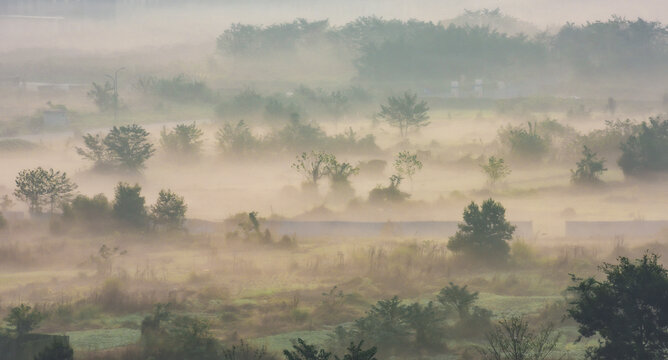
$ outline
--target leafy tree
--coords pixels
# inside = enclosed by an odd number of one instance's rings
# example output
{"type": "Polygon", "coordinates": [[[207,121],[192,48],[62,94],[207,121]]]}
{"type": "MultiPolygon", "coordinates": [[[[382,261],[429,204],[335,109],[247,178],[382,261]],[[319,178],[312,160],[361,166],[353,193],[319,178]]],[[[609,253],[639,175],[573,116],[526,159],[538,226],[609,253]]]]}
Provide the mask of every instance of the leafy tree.
{"type": "Polygon", "coordinates": [[[203,141],[201,140],[203,133],[201,129],[199,129],[194,121],[192,124],[178,124],[173,129],[168,132],[164,126],[161,132],[161,145],[169,155],[175,155],[184,158],[194,158],[200,154],[203,141]]]}
{"type": "Polygon", "coordinates": [[[478,349],[485,360],[539,360],[552,359],[551,355],[555,351],[559,337],[559,335],[554,333],[554,326],[548,325],[536,332],[530,329],[527,322],[522,317],[514,316],[509,319],[501,319],[495,329],[487,334],[487,347],[478,349]]]}
{"type": "Polygon", "coordinates": [[[217,132],[217,137],[219,148],[224,152],[228,152],[235,155],[246,155],[253,151],[253,149],[258,145],[259,140],[253,136],[248,125],[242,120],[240,120],[236,125],[226,122],[222,129],[217,132]]]}
{"type": "Polygon", "coordinates": [[[443,288],[437,296],[437,300],[443,305],[450,306],[457,310],[460,320],[465,319],[470,316],[470,308],[478,298],[478,292],[469,292],[466,285],[461,287],[450,282],[448,286],[443,288]]]}
{"type": "Polygon", "coordinates": [[[506,165],[504,159],[491,156],[488,160],[487,164],[482,164],[481,167],[483,171],[488,177],[488,182],[492,185],[503,179],[508,176],[511,172],[510,168],[506,165]]]}
{"type": "Polygon", "coordinates": [[[572,276],[575,285],[567,289],[575,296],[568,311],[569,315],[579,323],[578,331],[582,336],[589,337],[598,334],[602,340],[596,348],[589,348],[585,357],[592,359],[658,359],[668,358],[668,272],[658,261],[658,256],[654,254],[646,254],[641,258],[632,262],[626,257],[619,257],[619,265],[604,263],[600,268],[606,276],[606,280],[600,281],[593,278],[580,279],[572,276]]]}
{"type": "Polygon", "coordinates": [[[304,176],[308,184],[315,186],[317,186],[317,182],[323,177],[328,175],[329,167],[333,159],[333,155],[319,151],[312,151],[308,153],[304,152],[296,157],[296,161],[291,165],[295,170],[304,176]]]}
{"type": "Polygon", "coordinates": [[[185,214],[187,210],[187,206],[184,201],[184,198],[174,193],[170,190],[161,190],[155,205],[151,205],[151,217],[155,225],[164,226],[171,230],[181,229],[185,220],[185,214]]]}
{"type": "Polygon", "coordinates": [[[637,176],[652,172],[663,172],[668,171],[668,120],[663,120],[657,117],[655,118],[650,118],[649,122],[643,122],[640,126],[637,133],[630,136],[627,139],[621,146],[622,154],[618,162],[623,171],[626,176],[637,176]]]}
{"type": "Polygon", "coordinates": [[[461,253],[470,257],[491,260],[506,261],[508,257],[510,249],[507,242],[511,240],[516,227],[510,224],[505,218],[505,208],[499,203],[491,199],[487,199],[480,208],[474,201],[463,212],[463,223],[458,224],[459,229],[455,235],[450,238],[447,246],[451,251],[461,253]]]}
{"type": "Polygon", "coordinates": [[[347,349],[348,353],[341,359],[337,356],[335,356],[335,360],[377,360],[374,355],[377,353],[377,349],[375,346],[365,350],[361,349],[364,342],[362,339],[358,344],[351,342],[347,349]]]}
{"type": "Polygon", "coordinates": [[[44,319],[44,315],[36,309],[34,309],[30,306],[22,304],[20,306],[12,308],[9,313],[3,320],[10,326],[12,331],[20,337],[29,333],[39,326],[39,323],[44,319]]]}
{"type": "Polygon", "coordinates": [[[286,359],[287,360],[327,360],[331,357],[331,353],[326,351],[323,349],[319,349],[314,345],[310,345],[300,338],[293,344],[293,351],[286,350],[282,351],[286,359]]]}
{"type": "Polygon", "coordinates": [[[105,112],[114,110],[118,110],[119,105],[118,93],[114,92],[114,87],[108,80],[102,85],[92,82],[92,88],[87,94],[94,102],[98,108],[101,112],[105,112]]]}
{"type": "Polygon", "coordinates": [[[337,196],[340,196],[344,198],[348,198],[354,196],[354,190],[350,184],[349,178],[359,173],[359,168],[352,165],[346,162],[339,162],[333,154],[331,156],[328,162],[325,166],[325,171],[329,176],[333,193],[337,196]]]}
{"type": "Polygon", "coordinates": [[[85,159],[93,162],[96,170],[106,170],[113,167],[113,161],[112,154],[104,143],[104,139],[98,134],[95,135],[87,134],[83,136],[85,148],[77,147],[76,148],[77,153],[85,159]]]}
{"type": "Polygon", "coordinates": [[[403,178],[407,176],[412,183],[413,176],[417,171],[422,169],[423,165],[421,161],[418,158],[417,153],[412,154],[408,151],[402,151],[397,154],[394,164],[394,167],[397,175],[403,178]]]}
{"type": "Polygon", "coordinates": [[[86,159],[94,162],[95,169],[100,170],[116,169],[131,172],[137,172],[141,170],[145,167],[144,163],[154,154],[155,150],[153,146],[148,140],[149,133],[142,127],[135,124],[117,127],[115,125],[103,139],[98,135],[88,134],[84,136],[85,149],[77,147],[77,153],[86,159]]]}
{"type": "Polygon", "coordinates": [[[402,96],[396,97],[392,96],[388,98],[387,105],[381,105],[381,111],[376,115],[387,121],[389,125],[399,128],[401,137],[404,138],[406,137],[410,128],[419,128],[429,125],[429,117],[427,113],[429,109],[425,101],[417,102],[417,94],[412,94],[406,91],[402,96]]]}
{"type": "Polygon", "coordinates": [[[292,113],[290,120],[286,125],[273,135],[273,141],[278,148],[283,148],[292,151],[296,150],[301,151],[308,149],[321,148],[324,142],[327,138],[325,133],[317,124],[305,123],[300,120],[300,116],[296,113],[292,113]]]}
{"type": "Polygon", "coordinates": [[[148,218],[145,206],[145,198],[140,195],[141,191],[141,187],[137,184],[131,187],[128,183],[119,182],[115,189],[115,196],[112,213],[114,217],[122,223],[137,228],[142,228],[146,226],[148,218]]]}
{"type": "Polygon", "coordinates": [[[603,172],[608,170],[604,166],[605,159],[601,159],[597,158],[597,154],[585,145],[584,144],[582,153],[583,157],[577,164],[577,168],[575,171],[571,170],[571,179],[572,183],[580,185],[593,185],[601,183],[600,176],[603,172]]]}
{"type": "Polygon", "coordinates": [[[69,200],[77,186],[68,178],[66,174],[52,169],[46,170],[41,167],[33,169],[27,169],[20,171],[15,181],[16,187],[14,194],[17,198],[28,203],[30,214],[38,214],[42,212],[42,206],[48,204],[52,214],[57,206],[69,200]]]}
{"type": "Polygon", "coordinates": [[[103,142],[112,156],[112,159],[117,162],[121,169],[131,172],[137,172],[145,167],[144,163],[153,155],[155,151],[152,144],[148,140],[149,133],[142,127],[133,123],[132,125],[113,127],[105,138],[103,142]]]}
{"type": "Polygon", "coordinates": [[[45,348],[35,356],[34,360],[74,360],[74,352],[72,348],[67,341],[63,340],[59,340],[55,339],[50,345],[45,348]]]}

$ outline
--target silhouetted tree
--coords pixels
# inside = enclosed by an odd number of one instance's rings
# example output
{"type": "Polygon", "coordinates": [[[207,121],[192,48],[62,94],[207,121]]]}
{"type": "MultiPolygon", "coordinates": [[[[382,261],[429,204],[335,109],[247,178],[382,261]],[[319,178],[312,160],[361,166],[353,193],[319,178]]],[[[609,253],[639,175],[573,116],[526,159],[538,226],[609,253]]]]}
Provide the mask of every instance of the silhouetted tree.
{"type": "Polygon", "coordinates": [[[582,336],[589,337],[597,335],[602,339],[598,347],[588,349],[586,357],[590,359],[605,359],[656,360],[668,358],[668,272],[658,261],[658,255],[646,253],[643,257],[632,262],[627,257],[620,257],[617,265],[604,263],[600,268],[607,278],[601,281],[592,278],[581,279],[571,276],[575,284],[567,289],[576,297],[570,302],[569,315],[579,323],[578,331],[582,336]]]}
{"type": "Polygon", "coordinates": [[[39,324],[44,318],[43,314],[30,306],[21,303],[19,306],[11,309],[9,313],[3,320],[11,327],[11,331],[15,333],[19,337],[26,335],[39,326],[39,324]]]}
{"type": "Polygon", "coordinates": [[[197,157],[200,154],[203,141],[201,139],[203,133],[201,129],[199,129],[194,121],[192,124],[179,124],[169,131],[163,127],[161,134],[161,145],[169,155],[176,156],[181,158],[190,159],[197,157]]]}
{"type": "Polygon", "coordinates": [[[184,198],[174,193],[170,190],[161,190],[155,204],[151,206],[151,218],[155,225],[164,226],[170,230],[176,230],[181,229],[185,220],[185,214],[187,210],[187,206],[184,201],[184,198]]]}
{"type": "Polygon", "coordinates": [[[529,327],[527,322],[522,317],[514,316],[509,319],[501,319],[495,329],[487,334],[487,347],[478,349],[485,360],[540,360],[551,359],[550,355],[556,350],[557,343],[559,339],[559,335],[554,333],[554,326],[548,325],[537,332],[532,331],[529,327]]]}
{"type": "Polygon", "coordinates": [[[655,118],[650,118],[648,122],[643,122],[640,126],[636,134],[631,134],[621,146],[622,154],[618,162],[623,171],[626,176],[639,176],[647,173],[668,171],[668,120],[663,120],[657,117],[655,118]]]}
{"type": "Polygon", "coordinates": [[[122,223],[137,228],[144,228],[147,224],[148,219],[145,204],[145,198],[141,194],[141,187],[137,184],[130,186],[129,184],[120,182],[115,189],[115,197],[113,207],[113,216],[122,223]]]}
{"type": "Polygon", "coordinates": [[[459,229],[455,235],[450,237],[447,247],[452,251],[483,260],[502,262],[506,261],[510,251],[510,248],[507,242],[511,240],[516,227],[508,222],[505,218],[505,208],[499,203],[491,199],[487,199],[480,208],[474,201],[463,211],[463,223],[458,224],[459,229]]]}
{"type": "Polygon", "coordinates": [[[401,137],[405,138],[410,128],[417,128],[429,125],[429,117],[427,113],[429,109],[425,101],[417,102],[417,94],[412,94],[406,91],[402,96],[396,97],[392,96],[387,99],[387,105],[381,104],[381,111],[376,115],[387,121],[389,125],[399,128],[401,137]]]}
{"type": "Polygon", "coordinates": [[[22,170],[18,175],[15,181],[16,187],[14,194],[17,198],[28,203],[30,213],[35,214],[41,213],[43,205],[48,204],[52,213],[58,205],[60,205],[70,199],[73,192],[77,187],[67,176],[66,174],[52,169],[46,170],[41,167],[37,167],[39,168],[22,170]]]}

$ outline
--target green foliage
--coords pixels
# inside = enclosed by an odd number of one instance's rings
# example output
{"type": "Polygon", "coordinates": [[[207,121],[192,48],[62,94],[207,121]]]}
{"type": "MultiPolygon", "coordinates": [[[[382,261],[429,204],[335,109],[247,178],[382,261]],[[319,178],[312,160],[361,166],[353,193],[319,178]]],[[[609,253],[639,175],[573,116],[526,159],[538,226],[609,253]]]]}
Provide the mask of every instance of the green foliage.
{"type": "Polygon", "coordinates": [[[403,151],[398,153],[394,162],[394,167],[397,175],[402,178],[407,177],[412,181],[413,176],[417,171],[422,169],[423,165],[419,159],[417,153],[411,155],[410,151],[403,151]]]}
{"type": "Polygon", "coordinates": [[[359,333],[359,337],[367,340],[385,350],[397,350],[409,344],[410,327],[406,318],[407,307],[401,304],[401,300],[395,296],[393,298],[379,301],[368,310],[365,317],[355,321],[355,325],[359,333]]]}
{"type": "Polygon", "coordinates": [[[99,232],[105,229],[110,225],[109,220],[112,214],[112,206],[104,194],[97,194],[91,198],[84,195],[79,195],[74,198],[68,208],[69,210],[69,216],[76,222],[89,230],[99,232]]]}
{"type": "Polygon", "coordinates": [[[626,176],[639,176],[653,172],[664,172],[668,171],[668,120],[663,120],[658,117],[654,118],[650,118],[649,122],[643,122],[639,127],[636,134],[630,135],[625,142],[621,144],[622,155],[619,159],[618,163],[626,176]]]}
{"type": "Polygon", "coordinates": [[[293,51],[297,45],[312,42],[325,36],[329,28],[329,24],[327,20],[323,20],[310,22],[301,18],[295,20],[291,23],[276,24],[265,27],[252,25],[234,24],[217,38],[217,49],[222,52],[231,54],[248,55],[267,55],[273,52],[278,52],[293,51]]]}
{"type": "Polygon", "coordinates": [[[284,350],[283,353],[286,359],[287,360],[327,360],[331,357],[331,353],[326,351],[323,349],[319,349],[314,345],[310,345],[300,338],[298,338],[293,344],[293,350],[284,350]]]}
{"type": "Polygon", "coordinates": [[[170,79],[152,77],[152,76],[140,78],[137,84],[140,90],[148,94],[154,95],[161,98],[177,102],[211,102],[214,98],[214,92],[202,81],[194,79],[187,79],[186,74],[180,74],[170,79]]]}
{"type": "Polygon", "coordinates": [[[327,137],[317,124],[303,123],[297,115],[295,114],[285,126],[277,132],[272,135],[272,138],[275,148],[290,150],[298,150],[307,148],[312,149],[317,148],[321,148],[327,137]]]}
{"type": "Polygon", "coordinates": [[[381,104],[381,111],[376,115],[389,123],[389,125],[399,128],[401,137],[404,138],[408,135],[408,131],[412,128],[419,128],[429,125],[429,117],[427,113],[429,109],[425,101],[417,102],[417,94],[412,94],[406,91],[402,96],[398,97],[390,96],[387,100],[387,105],[381,104]]]}
{"type": "MultiPolygon", "coordinates": [[[[352,341],[347,349],[348,353],[343,356],[342,360],[376,360],[375,355],[377,353],[377,349],[375,346],[365,350],[361,348],[364,342],[362,339],[357,345],[352,341]]],[[[341,360],[338,356],[334,356],[336,360],[341,360]]]]}
{"type": "Polygon", "coordinates": [[[557,58],[577,71],[578,76],[589,78],[594,77],[606,77],[619,75],[620,71],[632,73],[638,72],[663,73],[661,66],[667,59],[665,51],[665,37],[668,33],[666,27],[657,22],[649,22],[639,18],[635,22],[618,17],[613,17],[606,22],[597,21],[579,25],[568,23],[560,29],[559,33],[553,38],[554,53],[557,58]]]}
{"type": "Polygon", "coordinates": [[[187,210],[187,207],[182,196],[179,196],[168,189],[169,190],[161,190],[155,204],[151,206],[151,211],[150,215],[151,219],[155,225],[166,228],[169,230],[178,230],[182,229],[185,219],[185,214],[187,210]]]}
{"type": "Polygon", "coordinates": [[[654,254],[646,254],[641,258],[632,262],[626,257],[619,257],[619,264],[603,264],[600,268],[606,276],[606,280],[600,281],[593,278],[580,279],[572,276],[575,285],[567,289],[575,296],[568,311],[569,315],[579,323],[578,330],[583,337],[590,337],[598,334],[602,339],[598,348],[590,348],[587,353],[588,359],[665,359],[668,354],[668,283],[668,272],[658,261],[658,256],[654,254]]]}
{"type": "Polygon", "coordinates": [[[39,354],[35,356],[34,360],[74,360],[74,352],[71,346],[65,341],[56,339],[54,342],[42,350],[39,354]]]}
{"type": "Polygon", "coordinates": [[[481,167],[484,173],[487,175],[489,183],[493,185],[508,176],[511,172],[510,168],[506,165],[504,159],[500,158],[496,158],[495,156],[490,156],[488,160],[487,164],[482,164],[481,167]]]}
{"type": "Polygon", "coordinates": [[[509,126],[500,130],[499,135],[502,144],[508,147],[512,156],[528,161],[539,161],[549,152],[549,139],[538,134],[536,125],[529,122],[528,129],[521,127],[515,127],[509,126]]]}
{"type": "Polygon", "coordinates": [[[17,198],[28,203],[30,214],[38,214],[42,212],[42,206],[48,204],[52,213],[56,207],[64,203],[70,199],[73,191],[78,187],[67,176],[65,172],[55,171],[52,169],[46,170],[41,167],[33,169],[27,169],[20,171],[15,180],[16,187],[14,194],[17,198]]]}
{"type": "Polygon", "coordinates": [[[484,348],[478,349],[485,360],[541,360],[552,359],[551,355],[556,349],[557,343],[559,339],[559,334],[554,335],[554,328],[551,324],[535,332],[530,329],[527,321],[520,317],[514,316],[509,319],[505,319],[500,320],[498,325],[492,331],[487,334],[487,341],[488,345],[484,348]]]}
{"type": "Polygon", "coordinates": [[[585,145],[584,144],[582,153],[583,157],[577,164],[577,168],[575,171],[571,170],[571,179],[572,183],[580,185],[595,185],[601,183],[600,176],[603,172],[608,170],[604,166],[605,159],[601,159],[597,158],[597,154],[585,145]]]}
{"type": "Polygon", "coordinates": [[[261,359],[271,360],[276,359],[274,355],[269,354],[264,346],[258,348],[250,345],[242,340],[240,340],[239,345],[232,345],[232,347],[228,348],[222,350],[222,360],[263,360],[261,359]]]}
{"type": "Polygon", "coordinates": [[[92,82],[92,89],[87,93],[88,97],[92,99],[98,108],[102,112],[106,112],[110,111],[117,110],[119,106],[119,100],[118,95],[115,91],[113,84],[107,81],[102,85],[92,82]]]}
{"type": "Polygon", "coordinates": [[[10,330],[19,337],[21,337],[29,333],[38,327],[40,323],[44,318],[44,315],[36,309],[34,309],[30,306],[21,303],[19,306],[11,309],[9,313],[3,320],[12,328],[10,330]]]}
{"type": "Polygon", "coordinates": [[[249,127],[244,120],[239,120],[236,125],[226,122],[222,128],[218,130],[217,134],[218,146],[224,153],[228,153],[235,156],[241,156],[248,155],[254,151],[259,144],[260,141],[252,134],[249,127]]]}
{"type": "Polygon", "coordinates": [[[466,319],[470,314],[470,309],[472,305],[478,298],[478,292],[469,292],[466,285],[461,287],[450,282],[448,286],[442,289],[437,296],[438,301],[445,306],[451,306],[458,312],[460,320],[466,319]]]}
{"type": "Polygon", "coordinates": [[[112,213],[114,218],[124,225],[140,229],[145,228],[147,224],[148,218],[145,206],[145,198],[140,195],[141,191],[141,187],[137,184],[133,186],[126,183],[120,182],[115,189],[115,196],[112,213]]]}
{"type": "Polygon", "coordinates": [[[178,124],[173,129],[168,132],[166,128],[162,128],[160,142],[165,151],[171,156],[175,156],[184,159],[191,159],[195,158],[200,154],[203,141],[201,140],[203,133],[201,129],[199,129],[194,121],[192,124],[178,124]]]}
{"type": "Polygon", "coordinates": [[[444,350],[444,344],[445,324],[446,314],[431,301],[426,306],[416,302],[406,307],[406,323],[410,326],[414,333],[414,338],[415,346],[419,349],[435,350],[440,351],[444,350]]]}
{"type": "Polygon", "coordinates": [[[325,176],[329,175],[329,171],[331,170],[332,161],[336,161],[333,155],[320,151],[312,151],[308,153],[304,152],[297,156],[295,161],[292,165],[293,168],[304,177],[307,183],[314,186],[317,186],[318,181],[325,176]]]}
{"type": "Polygon", "coordinates": [[[463,211],[463,223],[458,224],[459,229],[455,235],[450,238],[447,246],[449,250],[481,261],[504,262],[508,259],[510,248],[507,242],[511,239],[516,227],[510,224],[505,218],[505,208],[499,203],[489,199],[483,202],[480,208],[474,201],[463,211]]]}
{"type": "Polygon", "coordinates": [[[217,360],[223,357],[222,346],[211,334],[209,323],[204,320],[187,316],[172,316],[165,305],[157,305],[153,314],[147,316],[142,323],[141,345],[145,357],[166,360],[217,360]]]}
{"type": "Polygon", "coordinates": [[[145,166],[145,162],[154,154],[155,150],[153,146],[148,140],[149,133],[142,127],[135,124],[117,127],[115,125],[103,139],[98,135],[85,134],[84,138],[85,148],[77,147],[77,153],[86,159],[94,162],[94,169],[99,170],[119,170],[132,173],[140,172],[145,166]]]}

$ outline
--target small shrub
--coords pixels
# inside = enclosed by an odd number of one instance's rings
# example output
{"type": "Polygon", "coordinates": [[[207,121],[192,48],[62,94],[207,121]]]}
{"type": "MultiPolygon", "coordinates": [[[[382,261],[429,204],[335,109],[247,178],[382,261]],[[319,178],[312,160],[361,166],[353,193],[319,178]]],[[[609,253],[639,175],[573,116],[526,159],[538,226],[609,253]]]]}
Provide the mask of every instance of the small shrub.
{"type": "Polygon", "coordinates": [[[571,170],[571,182],[578,185],[596,185],[602,183],[600,179],[600,175],[607,170],[604,166],[605,159],[597,158],[597,154],[593,152],[586,145],[583,146],[582,159],[577,164],[577,168],[575,171],[571,170]]]}

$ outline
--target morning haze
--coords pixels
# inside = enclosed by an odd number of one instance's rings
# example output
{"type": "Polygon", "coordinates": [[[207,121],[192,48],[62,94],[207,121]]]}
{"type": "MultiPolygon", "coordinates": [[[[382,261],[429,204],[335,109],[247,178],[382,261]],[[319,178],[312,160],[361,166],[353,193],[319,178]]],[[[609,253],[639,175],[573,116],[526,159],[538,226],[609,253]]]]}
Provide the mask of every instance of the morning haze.
{"type": "Polygon", "coordinates": [[[662,1],[332,1],[6,0],[0,6],[0,311],[0,359],[172,360],[229,359],[664,359],[668,357],[668,275],[665,268],[668,232],[668,5],[662,1]]]}

